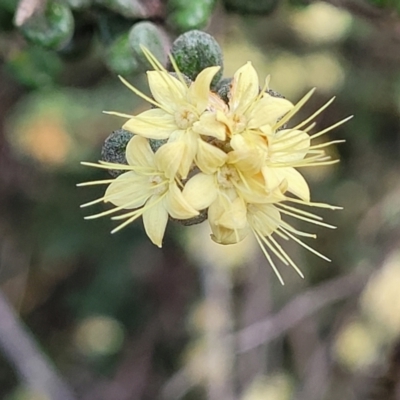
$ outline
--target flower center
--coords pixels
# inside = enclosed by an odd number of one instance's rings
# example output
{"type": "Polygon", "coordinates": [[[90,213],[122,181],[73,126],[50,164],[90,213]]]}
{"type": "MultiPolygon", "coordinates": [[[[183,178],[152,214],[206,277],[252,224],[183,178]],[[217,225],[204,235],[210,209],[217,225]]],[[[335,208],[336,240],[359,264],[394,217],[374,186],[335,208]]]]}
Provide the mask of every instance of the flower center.
{"type": "Polygon", "coordinates": [[[149,179],[151,186],[152,184],[153,193],[156,195],[163,194],[161,193],[165,192],[165,184],[166,184],[165,180],[163,180],[161,176],[157,175],[154,175],[149,178],[149,179]]]}
{"type": "Polygon", "coordinates": [[[244,131],[247,125],[247,119],[244,115],[240,115],[234,114],[231,121],[232,121],[232,127],[231,125],[232,133],[233,134],[239,134],[244,131]]]}
{"type": "Polygon", "coordinates": [[[198,119],[197,115],[190,110],[186,108],[183,108],[176,112],[174,116],[176,124],[180,129],[186,129],[192,126],[194,122],[196,122],[198,119]]]}
{"type": "Polygon", "coordinates": [[[240,177],[235,168],[225,165],[221,167],[221,168],[218,172],[217,176],[217,180],[220,187],[226,189],[234,188],[235,186],[234,184],[240,181],[240,177]]]}

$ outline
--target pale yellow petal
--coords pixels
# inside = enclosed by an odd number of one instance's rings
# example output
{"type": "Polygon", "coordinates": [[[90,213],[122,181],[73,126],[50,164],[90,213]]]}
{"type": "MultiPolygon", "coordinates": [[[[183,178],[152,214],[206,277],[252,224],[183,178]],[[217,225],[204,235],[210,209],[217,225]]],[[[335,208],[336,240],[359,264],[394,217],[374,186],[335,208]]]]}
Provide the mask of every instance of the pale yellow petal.
{"type": "Polygon", "coordinates": [[[259,232],[264,236],[268,236],[277,230],[281,223],[281,216],[279,210],[272,204],[262,204],[258,205],[249,205],[248,218],[249,222],[253,229],[259,232]]]}
{"type": "Polygon", "coordinates": [[[283,116],[294,107],[292,103],[286,99],[274,97],[266,93],[254,106],[249,113],[248,128],[253,129],[259,128],[265,125],[273,125],[283,116]]]}
{"type": "Polygon", "coordinates": [[[169,111],[172,113],[181,105],[185,102],[185,99],[188,88],[176,78],[172,76],[168,73],[163,71],[149,71],[147,73],[150,90],[154,98],[164,109],[169,111]]]}
{"type": "Polygon", "coordinates": [[[205,111],[201,116],[200,119],[193,124],[193,130],[199,134],[203,135],[208,136],[214,137],[220,140],[226,140],[226,126],[224,123],[217,121],[215,113],[205,111]]]}
{"type": "Polygon", "coordinates": [[[133,171],[129,171],[117,177],[108,187],[105,193],[105,201],[110,202],[117,206],[123,207],[125,209],[132,209],[141,207],[152,194],[152,190],[147,177],[142,176],[133,171]]]}
{"type": "Polygon", "coordinates": [[[217,72],[218,72],[221,67],[217,66],[206,68],[200,72],[194,81],[189,88],[188,93],[188,100],[191,104],[195,106],[198,112],[201,113],[205,110],[209,103],[210,87],[211,82],[217,72]]]}
{"type": "Polygon", "coordinates": [[[184,197],[187,201],[194,209],[198,210],[202,210],[207,208],[216,199],[217,195],[217,189],[214,175],[208,175],[203,173],[199,173],[193,177],[186,183],[182,193],[184,197]]]}
{"type": "Polygon", "coordinates": [[[262,172],[269,190],[274,190],[284,182],[287,188],[286,190],[297,196],[301,199],[305,201],[310,201],[310,192],[309,187],[306,181],[302,175],[295,169],[290,167],[270,167],[266,166],[262,168],[262,172]]]}
{"type": "Polygon", "coordinates": [[[186,147],[183,142],[177,141],[172,143],[167,143],[161,146],[157,151],[155,155],[155,161],[158,171],[162,171],[168,179],[174,179],[181,164],[182,160],[186,147]]]}
{"type": "Polygon", "coordinates": [[[278,131],[274,137],[271,142],[271,158],[273,161],[286,162],[293,162],[302,160],[307,154],[309,150],[310,146],[310,137],[306,132],[298,130],[290,130],[286,130],[278,131]]]}
{"type": "Polygon", "coordinates": [[[244,239],[247,235],[249,233],[249,229],[247,225],[241,229],[230,229],[223,226],[218,223],[219,219],[223,214],[225,210],[220,200],[215,200],[210,206],[208,210],[208,218],[212,233],[211,237],[213,241],[225,245],[237,243],[244,239]]]}
{"type": "Polygon", "coordinates": [[[249,174],[255,174],[261,171],[261,167],[263,166],[264,162],[264,155],[262,151],[256,147],[252,149],[244,150],[235,150],[228,153],[228,163],[235,165],[236,169],[244,173],[249,174]]]}
{"type": "Polygon", "coordinates": [[[247,215],[246,205],[243,199],[238,196],[223,213],[218,219],[218,225],[230,229],[242,229],[246,227],[247,221],[246,215],[247,215]]]}
{"type": "Polygon", "coordinates": [[[227,154],[218,148],[206,142],[199,138],[197,140],[198,144],[196,157],[195,158],[196,164],[200,169],[203,172],[207,174],[212,174],[226,162],[227,158],[227,154]]]}
{"type": "Polygon", "coordinates": [[[260,90],[259,86],[259,82],[257,74],[254,68],[250,62],[248,62],[242,67],[238,69],[233,78],[232,82],[232,86],[229,97],[230,97],[229,104],[231,112],[239,114],[245,112],[248,107],[251,103],[257,96],[260,90]]]}
{"type": "Polygon", "coordinates": [[[145,205],[149,207],[143,214],[143,222],[146,233],[152,242],[159,247],[162,247],[162,242],[168,220],[168,213],[162,201],[159,201],[159,196],[153,196],[145,205]]]}
{"type": "Polygon", "coordinates": [[[179,219],[186,219],[191,218],[198,215],[199,213],[186,199],[175,183],[170,185],[165,201],[165,202],[168,213],[174,218],[179,219]]]}
{"type": "Polygon", "coordinates": [[[157,108],[145,111],[132,118],[125,123],[122,128],[138,135],[152,139],[167,139],[177,128],[175,121],[172,115],[167,113],[163,110],[157,108]]]}
{"type": "Polygon", "coordinates": [[[198,143],[197,142],[199,135],[190,129],[173,132],[175,133],[169,138],[169,143],[180,142],[185,144],[185,149],[183,153],[178,171],[182,178],[185,179],[187,176],[192,166],[197,150],[198,143]]]}
{"type": "Polygon", "coordinates": [[[136,166],[141,166],[150,168],[155,169],[154,154],[150,147],[147,139],[143,137],[139,136],[134,136],[128,143],[126,150],[126,158],[129,165],[136,166]]]}

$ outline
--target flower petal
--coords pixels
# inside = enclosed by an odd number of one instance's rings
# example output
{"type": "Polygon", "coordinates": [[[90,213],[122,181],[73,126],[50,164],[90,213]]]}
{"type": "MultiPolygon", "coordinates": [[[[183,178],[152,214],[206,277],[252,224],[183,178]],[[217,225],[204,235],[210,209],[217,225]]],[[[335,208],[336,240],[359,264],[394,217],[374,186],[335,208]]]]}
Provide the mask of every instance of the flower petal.
{"type": "Polygon", "coordinates": [[[232,113],[237,113],[239,114],[245,112],[251,102],[255,99],[259,92],[259,82],[257,74],[254,68],[250,62],[248,62],[242,67],[238,69],[234,75],[232,82],[232,86],[229,97],[230,98],[229,103],[230,109],[232,113]]]}
{"type": "Polygon", "coordinates": [[[248,122],[248,128],[253,129],[262,127],[264,125],[273,125],[283,116],[294,107],[292,103],[286,99],[274,97],[266,93],[265,93],[262,99],[255,103],[253,108],[251,109],[248,122]]]}
{"type": "Polygon", "coordinates": [[[154,154],[150,147],[147,139],[143,137],[139,136],[134,136],[128,143],[126,150],[126,158],[129,165],[136,166],[141,166],[155,169],[154,154]]]}
{"type": "Polygon", "coordinates": [[[152,139],[167,139],[177,128],[173,115],[167,113],[163,110],[157,108],[145,111],[132,118],[125,123],[122,128],[141,136],[152,139]]]}
{"type": "Polygon", "coordinates": [[[258,148],[254,148],[249,150],[235,150],[228,153],[228,163],[233,165],[240,171],[247,174],[255,174],[259,172],[264,163],[264,155],[262,151],[258,148]]]}
{"type": "Polygon", "coordinates": [[[210,85],[213,78],[220,68],[219,66],[215,66],[206,68],[200,72],[194,81],[189,88],[188,93],[188,100],[191,104],[195,106],[198,112],[201,113],[205,110],[207,106],[209,101],[210,89],[210,85]]]}
{"type": "Polygon", "coordinates": [[[168,213],[164,206],[164,202],[160,201],[158,195],[153,197],[147,202],[146,207],[149,206],[143,214],[143,222],[146,233],[152,242],[159,247],[162,247],[162,242],[168,220],[168,213]]]}
{"type": "Polygon", "coordinates": [[[268,236],[277,230],[281,223],[281,216],[279,210],[272,204],[261,204],[257,205],[250,205],[248,213],[248,218],[249,222],[253,229],[259,232],[264,236],[268,236]]]}
{"type": "Polygon", "coordinates": [[[173,113],[180,105],[184,103],[188,89],[185,85],[176,78],[164,71],[148,71],[147,73],[150,90],[154,98],[160,105],[164,109],[171,113],[173,113]]]}
{"type": "Polygon", "coordinates": [[[117,206],[123,207],[125,209],[132,209],[141,207],[152,194],[151,188],[148,177],[142,176],[133,171],[129,171],[118,176],[108,187],[105,193],[105,202],[110,202],[117,206]]]}
{"type": "Polygon", "coordinates": [[[196,164],[200,169],[203,172],[207,174],[211,174],[215,173],[217,169],[225,163],[227,159],[227,154],[218,148],[206,142],[199,138],[197,140],[198,144],[196,158],[195,156],[196,164]]]}
{"type": "Polygon", "coordinates": [[[175,178],[177,172],[180,167],[182,160],[186,147],[183,142],[176,141],[172,143],[167,143],[161,146],[157,151],[155,155],[155,161],[157,168],[157,170],[163,172],[167,178],[171,180],[175,178]]]}
{"type": "Polygon", "coordinates": [[[202,210],[207,208],[216,199],[217,195],[217,189],[214,175],[208,175],[203,173],[199,173],[190,179],[185,185],[182,192],[184,197],[191,206],[197,210],[202,210]]]}
{"type": "Polygon", "coordinates": [[[185,148],[183,153],[178,171],[183,179],[186,178],[192,166],[195,155],[197,151],[197,147],[198,145],[197,140],[199,135],[189,128],[190,129],[176,131],[170,136],[169,143],[179,142],[185,144],[185,148]]]}
{"type": "Polygon", "coordinates": [[[215,113],[205,111],[201,116],[200,119],[193,124],[193,130],[202,135],[214,137],[220,140],[226,140],[226,127],[224,123],[217,121],[215,113]]]}
{"type": "Polygon", "coordinates": [[[278,131],[274,137],[271,142],[271,159],[275,161],[284,162],[293,162],[302,160],[307,154],[309,150],[310,146],[310,137],[306,132],[298,130],[291,130],[290,129],[286,130],[278,131]]]}
{"type": "Polygon", "coordinates": [[[168,213],[174,218],[179,219],[186,219],[191,218],[198,215],[199,213],[185,198],[175,183],[170,185],[165,201],[165,202],[168,213]]]}
{"type": "Polygon", "coordinates": [[[302,175],[295,169],[290,167],[282,167],[278,168],[274,167],[264,166],[262,172],[269,190],[274,190],[284,181],[286,181],[287,188],[286,190],[297,196],[301,199],[305,201],[310,201],[310,192],[309,187],[306,181],[302,175]]]}
{"type": "Polygon", "coordinates": [[[218,219],[218,225],[222,226],[229,229],[244,229],[247,223],[246,213],[247,215],[246,205],[243,199],[237,196],[230,205],[230,207],[224,211],[222,215],[218,219]]]}

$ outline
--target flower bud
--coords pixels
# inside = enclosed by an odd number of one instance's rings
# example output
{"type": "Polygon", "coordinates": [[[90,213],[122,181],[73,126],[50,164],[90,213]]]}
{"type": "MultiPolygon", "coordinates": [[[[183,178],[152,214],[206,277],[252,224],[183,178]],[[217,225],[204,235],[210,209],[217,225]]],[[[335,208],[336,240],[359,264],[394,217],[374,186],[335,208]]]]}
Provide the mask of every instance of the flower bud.
{"type": "Polygon", "coordinates": [[[139,64],[136,58],[133,54],[129,39],[129,33],[124,33],[117,37],[114,41],[107,49],[105,53],[105,61],[110,70],[116,73],[124,76],[138,72],[139,72],[140,68],[139,64]]]}
{"type": "Polygon", "coordinates": [[[171,53],[180,71],[193,81],[195,80],[198,74],[206,68],[212,66],[221,66],[221,68],[214,78],[211,85],[214,86],[218,83],[222,76],[223,70],[223,57],[221,48],[213,37],[207,33],[196,30],[192,30],[181,35],[175,40],[172,46],[171,53]]]}
{"type": "Polygon", "coordinates": [[[147,48],[164,66],[167,60],[167,54],[169,46],[168,36],[162,28],[151,22],[139,22],[133,26],[129,33],[129,43],[132,53],[144,70],[153,68],[149,63],[142,50],[142,47],[147,48]]]}
{"type": "Polygon", "coordinates": [[[74,27],[74,19],[70,8],[64,4],[56,2],[48,2],[45,8],[36,12],[25,21],[24,21],[20,27],[21,30],[26,39],[35,44],[51,49],[58,50],[67,44],[73,35],[74,27]]]}
{"type": "Polygon", "coordinates": [[[168,25],[178,32],[185,32],[194,29],[202,29],[207,25],[215,5],[215,0],[173,0],[168,2],[168,8],[169,14],[167,20],[168,25]]]}
{"type": "MultiPolygon", "coordinates": [[[[120,164],[127,164],[126,156],[125,154],[127,145],[130,140],[134,135],[132,133],[122,129],[119,129],[114,131],[108,136],[103,145],[101,153],[101,158],[103,161],[120,164]]],[[[110,169],[112,170],[108,170],[111,176],[116,177],[125,171],[119,170],[114,170],[110,169]]]]}

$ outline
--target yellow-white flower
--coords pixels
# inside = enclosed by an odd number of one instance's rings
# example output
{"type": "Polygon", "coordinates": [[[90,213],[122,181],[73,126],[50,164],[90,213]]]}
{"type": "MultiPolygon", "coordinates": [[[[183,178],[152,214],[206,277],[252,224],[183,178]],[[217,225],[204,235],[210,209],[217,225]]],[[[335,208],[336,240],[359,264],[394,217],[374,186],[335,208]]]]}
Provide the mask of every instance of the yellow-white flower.
{"type": "Polygon", "coordinates": [[[216,119],[225,125],[230,142],[231,148],[238,150],[242,148],[244,139],[248,146],[252,146],[253,141],[258,141],[260,135],[264,135],[262,128],[267,127],[274,126],[278,120],[294,107],[290,101],[282,98],[272,96],[265,90],[268,89],[269,78],[267,78],[264,87],[260,91],[258,75],[252,65],[249,61],[235,73],[231,85],[231,89],[228,95],[229,100],[227,105],[220,99],[214,102],[213,107],[216,114],[216,119]]]}
{"type": "Polygon", "coordinates": [[[147,72],[149,86],[153,99],[146,96],[123,79],[120,79],[133,91],[155,107],[134,116],[113,112],[111,114],[130,118],[122,127],[135,134],[151,139],[168,139],[168,143],[177,142],[185,143],[185,150],[179,168],[179,172],[183,178],[187,177],[197,152],[198,138],[202,135],[214,137],[220,140],[225,140],[225,127],[217,121],[207,109],[211,98],[218,96],[210,91],[210,83],[220,68],[217,66],[204,69],[189,86],[176,66],[175,66],[177,78],[170,74],[147,49],[143,48],[143,52],[155,70],[147,72]]]}
{"type": "Polygon", "coordinates": [[[168,216],[178,219],[187,219],[200,214],[185,200],[177,183],[177,172],[185,151],[185,145],[181,141],[163,145],[155,154],[152,151],[146,138],[135,136],[128,143],[126,150],[127,165],[100,162],[99,164],[83,163],[85,165],[108,169],[117,169],[126,171],[115,179],[82,183],[80,186],[110,183],[103,197],[83,205],[83,207],[101,202],[110,202],[114,204],[114,208],[85,218],[92,219],[115,213],[122,210],[133,210],[121,215],[115,216],[111,219],[126,220],[111,232],[114,233],[142,216],[146,233],[154,244],[161,247],[164,234],[168,220],[168,216]]]}

